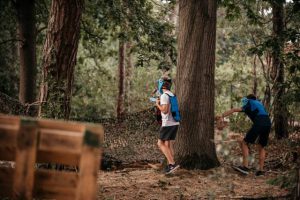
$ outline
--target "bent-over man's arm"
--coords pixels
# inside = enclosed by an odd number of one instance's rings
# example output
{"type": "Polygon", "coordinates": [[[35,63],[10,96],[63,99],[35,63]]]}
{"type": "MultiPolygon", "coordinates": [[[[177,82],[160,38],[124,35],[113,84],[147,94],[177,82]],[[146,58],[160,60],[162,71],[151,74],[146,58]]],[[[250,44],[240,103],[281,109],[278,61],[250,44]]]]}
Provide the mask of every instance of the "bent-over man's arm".
{"type": "Polygon", "coordinates": [[[240,112],[244,110],[241,108],[233,108],[223,113],[222,116],[223,118],[228,116],[234,113],[235,112],[240,112]]]}

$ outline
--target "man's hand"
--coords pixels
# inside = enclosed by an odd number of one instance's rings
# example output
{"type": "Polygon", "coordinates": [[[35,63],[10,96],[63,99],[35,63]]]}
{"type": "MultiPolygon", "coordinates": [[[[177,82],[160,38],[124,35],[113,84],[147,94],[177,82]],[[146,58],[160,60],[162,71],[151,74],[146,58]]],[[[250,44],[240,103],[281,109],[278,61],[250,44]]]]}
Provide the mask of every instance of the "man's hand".
{"type": "Polygon", "coordinates": [[[223,116],[222,115],[219,115],[215,116],[215,121],[217,121],[222,120],[223,122],[223,116]]]}
{"type": "Polygon", "coordinates": [[[218,114],[216,117],[215,115],[215,120],[217,129],[220,130],[224,130],[222,129],[226,127],[226,122],[224,120],[223,115],[219,116],[218,114]]]}

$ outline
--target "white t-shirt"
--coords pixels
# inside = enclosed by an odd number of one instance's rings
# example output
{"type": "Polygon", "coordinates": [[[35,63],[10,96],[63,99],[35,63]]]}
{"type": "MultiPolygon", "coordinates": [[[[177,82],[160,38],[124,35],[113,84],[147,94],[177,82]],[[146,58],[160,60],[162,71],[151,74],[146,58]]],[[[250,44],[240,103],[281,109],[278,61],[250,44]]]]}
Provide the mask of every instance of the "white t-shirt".
{"type": "MultiPolygon", "coordinates": [[[[162,117],[162,124],[163,128],[165,126],[170,126],[179,125],[179,122],[176,122],[173,117],[170,111],[171,107],[170,105],[169,107],[169,112],[166,114],[165,115],[162,111],[161,113],[162,117]]],[[[172,92],[168,91],[164,92],[160,97],[160,105],[163,105],[170,104],[169,96],[167,95],[168,94],[171,96],[175,96],[174,95],[172,92]],[[167,94],[166,94],[164,93],[168,93],[167,94]]]]}

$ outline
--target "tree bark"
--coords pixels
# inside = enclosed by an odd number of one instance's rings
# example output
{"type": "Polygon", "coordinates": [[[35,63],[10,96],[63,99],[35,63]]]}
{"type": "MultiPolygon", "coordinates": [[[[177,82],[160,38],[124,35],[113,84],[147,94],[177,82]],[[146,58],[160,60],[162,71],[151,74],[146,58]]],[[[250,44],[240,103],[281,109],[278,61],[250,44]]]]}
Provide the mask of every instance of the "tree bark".
{"type": "Polygon", "coordinates": [[[36,24],[35,15],[35,0],[16,0],[17,21],[18,27],[19,52],[20,60],[20,71],[19,94],[19,99],[22,104],[28,103],[32,103],[36,101],[36,76],[37,72],[36,63],[36,31],[35,22],[36,24]]]}
{"type": "Polygon", "coordinates": [[[201,1],[195,0],[179,0],[179,55],[176,79],[177,86],[176,91],[179,101],[179,105],[182,116],[182,121],[179,130],[175,145],[175,160],[183,167],[189,169],[207,169],[218,166],[219,162],[216,155],[214,140],[214,93],[215,87],[214,83],[215,67],[215,53],[216,31],[216,12],[217,4],[216,0],[205,0],[201,1]]]}
{"type": "Polygon", "coordinates": [[[41,111],[48,117],[55,118],[61,118],[68,119],[70,114],[70,103],[72,95],[72,90],[74,75],[74,70],[76,63],[76,58],[80,33],[80,20],[84,4],[84,0],[53,0],[51,6],[50,17],[48,23],[48,29],[43,51],[43,84],[41,87],[41,101],[46,102],[43,106],[41,111]]]}
{"type": "Polygon", "coordinates": [[[120,119],[121,119],[124,114],[125,93],[125,75],[126,77],[125,70],[125,53],[126,51],[125,42],[124,42],[120,40],[119,43],[119,69],[118,73],[119,77],[119,82],[118,89],[119,87],[117,106],[117,118],[120,119]]]}
{"type": "Polygon", "coordinates": [[[282,58],[283,51],[284,47],[284,39],[283,41],[282,36],[284,29],[284,12],[283,3],[278,1],[271,1],[272,5],[273,17],[272,21],[273,23],[273,33],[275,44],[273,47],[272,56],[272,66],[271,77],[274,82],[273,89],[273,93],[274,101],[273,99],[274,111],[274,116],[275,134],[278,139],[284,138],[288,137],[288,130],[287,109],[283,97],[285,93],[284,84],[285,83],[284,76],[284,64],[282,58]]]}
{"type": "Polygon", "coordinates": [[[262,65],[263,73],[266,82],[266,86],[264,92],[263,104],[270,115],[271,113],[271,108],[270,110],[271,101],[271,97],[270,80],[270,74],[271,62],[272,58],[271,54],[267,53],[266,58],[266,62],[263,62],[261,58],[259,57],[258,57],[260,60],[262,65]]]}
{"type": "Polygon", "coordinates": [[[269,83],[267,83],[265,88],[264,95],[263,104],[266,109],[268,112],[269,113],[270,113],[270,109],[271,95],[271,91],[269,83]]]}
{"type": "Polygon", "coordinates": [[[125,81],[126,79],[126,84],[125,91],[126,89],[125,96],[125,100],[126,104],[125,109],[125,113],[129,113],[131,111],[131,107],[132,103],[131,104],[132,99],[130,97],[132,96],[130,95],[131,91],[132,82],[133,74],[134,70],[132,62],[131,49],[131,42],[127,41],[129,42],[126,42],[126,67],[125,65],[126,73],[125,71],[126,76],[125,81]]]}
{"type": "Polygon", "coordinates": [[[257,84],[258,86],[257,81],[257,75],[256,70],[257,72],[256,68],[257,70],[257,65],[256,63],[257,57],[255,54],[253,64],[253,89],[252,91],[255,96],[257,95],[257,84]]]}

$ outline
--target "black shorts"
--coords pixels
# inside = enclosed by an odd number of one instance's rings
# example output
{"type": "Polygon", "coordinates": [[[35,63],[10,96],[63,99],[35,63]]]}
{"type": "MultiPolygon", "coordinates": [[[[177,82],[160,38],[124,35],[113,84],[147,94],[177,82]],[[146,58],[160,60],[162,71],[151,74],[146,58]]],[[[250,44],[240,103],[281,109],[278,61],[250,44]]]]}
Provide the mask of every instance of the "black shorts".
{"type": "Polygon", "coordinates": [[[160,136],[159,134],[159,139],[165,141],[171,140],[175,140],[178,128],[178,125],[174,125],[176,126],[167,126],[161,127],[159,132],[160,136]]]}
{"type": "Polygon", "coordinates": [[[272,126],[265,126],[253,124],[251,128],[247,133],[244,139],[245,142],[253,144],[257,142],[259,144],[263,147],[267,146],[269,135],[271,127],[272,126]]]}

